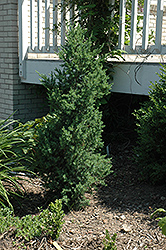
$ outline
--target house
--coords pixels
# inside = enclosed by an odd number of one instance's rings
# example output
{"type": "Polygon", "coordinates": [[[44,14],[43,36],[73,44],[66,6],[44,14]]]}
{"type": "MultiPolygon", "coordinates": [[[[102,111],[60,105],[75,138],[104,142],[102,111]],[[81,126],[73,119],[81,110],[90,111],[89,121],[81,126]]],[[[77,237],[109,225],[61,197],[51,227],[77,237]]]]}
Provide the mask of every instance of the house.
{"type": "MultiPolygon", "coordinates": [[[[61,0],[0,0],[0,19],[1,23],[0,32],[0,119],[5,119],[12,114],[14,119],[19,119],[22,121],[30,120],[45,115],[48,111],[45,89],[41,86],[39,79],[40,78],[37,72],[47,74],[60,65],[60,61],[54,52],[64,43],[65,37],[65,22],[64,13],[59,11],[58,8],[53,8],[61,0]],[[60,33],[53,31],[53,24],[61,21],[61,28],[60,33]]],[[[155,73],[159,71],[160,63],[165,63],[166,24],[166,12],[163,0],[145,0],[143,10],[139,10],[136,0],[132,0],[131,23],[131,30],[129,39],[130,44],[126,46],[125,35],[125,0],[121,0],[119,34],[119,48],[128,52],[124,55],[125,61],[109,59],[114,63],[115,74],[113,80],[114,84],[112,91],[116,92],[143,95],[148,95],[148,90],[150,82],[159,79],[155,73]],[[142,13],[143,19],[141,24],[143,28],[142,32],[136,32],[136,25],[137,15],[142,13]],[[150,32],[152,32],[152,41],[148,41],[150,32]]],[[[73,11],[72,9],[65,15],[69,22],[73,11]]]]}
{"type": "MultiPolygon", "coordinates": [[[[46,114],[48,110],[45,91],[42,86],[36,85],[26,82],[22,83],[22,79],[19,73],[20,69],[19,64],[19,57],[20,53],[19,48],[19,8],[24,7],[24,1],[16,0],[1,0],[0,3],[0,61],[0,119],[5,119],[12,115],[14,119],[19,119],[24,122],[25,121],[40,117],[46,114]]],[[[24,10],[24,14],[26,15],[28,9],[24,10]]]]}

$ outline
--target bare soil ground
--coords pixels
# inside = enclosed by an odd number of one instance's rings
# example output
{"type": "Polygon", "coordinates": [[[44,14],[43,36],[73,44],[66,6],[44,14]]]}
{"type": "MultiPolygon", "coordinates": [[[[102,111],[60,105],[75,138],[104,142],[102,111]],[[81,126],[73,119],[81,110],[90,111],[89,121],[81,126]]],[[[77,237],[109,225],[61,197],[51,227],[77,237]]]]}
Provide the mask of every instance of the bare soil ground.
{"type": "MultiPolygon", "coordinates": [[[[156,220],[150,218],[150,214],[158,207],[166,208],[166,185],[154,186],[139,180],[139,174],[137,168],[133,162],[132,157],[132,146],[129,144],[124,144],[120,145],[116,145],[112,148],[113,160],[113,167],[114,173],[106,178],[107,187],[99,187],[98,191],[94,190],[92,195],[86,194],[90,200],[90,204],[85,209],[78,211],[72,211],[64,216],[65,221],[58,242],[59,246],[64,250],[91,250],[100,250],[104,249],[103,240],[105,237],[105,230],[107,229],[111,236],[115,233],[117,234],[116,245],[118,250],[166,250],[166,236],[163,236],[156,220]]],[[[41,183],[40,179],[33,179],[32,184],[25,182],[24,185],[27,193],[26,198],[19,203],[15,204],[16,215],[22,216],[29,213],[33,214],[37,213],[37,207],[41,206],[46,207],[48,203],[47,197],[41,183]]],[[[11,231],[0,236],[0,250],[21,249],[47,249],[57,249],[51,244],[51,240],[44,237],[41,239],[36,238],[30,242],[23,242],[19,239],[14,246],[12,242],[16,241],[13,232],[11,231]]]]}

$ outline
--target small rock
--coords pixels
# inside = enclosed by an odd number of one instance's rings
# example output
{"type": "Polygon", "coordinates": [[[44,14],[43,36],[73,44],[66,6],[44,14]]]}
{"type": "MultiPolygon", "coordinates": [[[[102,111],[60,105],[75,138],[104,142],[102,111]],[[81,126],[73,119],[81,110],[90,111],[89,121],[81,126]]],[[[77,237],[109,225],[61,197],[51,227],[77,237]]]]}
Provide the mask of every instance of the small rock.
{"type": "Polygon", "coordinates": [[[69,230],[70,235],[71,234],[74,234],[73,230],[69,230]]]}
{"type": "Polygon", "coordinates": [[[119,216],[116,215],[112,218],[119,220],[119,216]]]}
{"type": "Polygon", "coordinates": [[[121,219],[124,220],[126,219],[125,215],[120,216],[121,219]]]}
{"type": "Polygon", "coordinates": [[[93,234],[93,230],[89,230],[88,232],[89,234],[93,234]]]}
{"type": "Polygon", "coordinates": [[[130,225],[124,224],[123,223],[122,228],[121,230],[125,232],[130,232],[132,229],[130,225]]]}

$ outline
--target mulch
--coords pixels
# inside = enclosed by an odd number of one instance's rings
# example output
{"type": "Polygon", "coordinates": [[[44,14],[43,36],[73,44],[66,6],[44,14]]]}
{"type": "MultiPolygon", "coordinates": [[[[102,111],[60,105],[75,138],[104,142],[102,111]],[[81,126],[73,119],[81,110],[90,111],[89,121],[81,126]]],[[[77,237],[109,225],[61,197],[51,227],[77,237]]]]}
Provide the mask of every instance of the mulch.
{"type": "MultiPolygon", "coordinates": [[[[166,236],[162,235],[161,230],[158,225],[158,221],[150,218],[151,213],[157,208],[166,208],[166,184],[155,186],[148,183],[141,181],[137,167],[132,159],[133,153],[132,145],[129,143],[127,144],[115,145],[112,147],[113,167],[114,173],[109,175],[106,179],[107,187],[99,187],[98,191],[93,190],[92,194],[85,194],[90,201],[86,208],[79,211],[72,211],[64,215],[64,224],[59,239],[56,241],[63,250],[91,250],[100,250],[104,249],[103,241],[107,229],[111,237],[115,233],[117,234],[116,245],[118,250],[142,250],[146,249],[151,250],[166,250],[166,236]]],[[[16,215],[23,216],[27,214],[33,214],[37,213],[37,207],[46,207],[48,204],[48,198],[39,178],[35,178],[28,182],[23,182],[26,192],[26,197],[19,202],[21,203],[15,203],[15,211],[16,215]]],[[[0,250],[21,249],[52,250],[57,248],[52,244],[52,240],[45,237],[39,238],[35,238],[29,242],[24,242],[20,239],[16,240],[11,229],[11,231],[0,236],[0,250]]]]}

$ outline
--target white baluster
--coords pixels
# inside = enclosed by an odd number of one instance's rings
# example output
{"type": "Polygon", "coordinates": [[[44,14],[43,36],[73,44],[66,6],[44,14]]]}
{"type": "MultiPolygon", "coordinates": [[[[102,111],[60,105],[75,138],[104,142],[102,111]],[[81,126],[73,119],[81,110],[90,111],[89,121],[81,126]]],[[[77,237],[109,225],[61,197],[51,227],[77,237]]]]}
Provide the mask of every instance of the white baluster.
{"type": "Polygon", "coordinates": [[[161,51],[161,45],[162,33],[162,29],[163,13],[163,7],[164,1],[162,0],[158,0],[157,7],[157,13],[156,28],[156,32],[155,45],[158,50],[161,51]]]}
{"type": "Polygon", "coordinates": [[[45,49],[48,50],[49,48],[49,34],[50,32],[49,33],[50,25],[50,19],[49,21],[50,17],[50,0],[45,0],[45,49]]]}
{"type": "Polygon", "coordinates": [[[118,47],[121,49],[124,49],[124,45],[125,31],[125,21],[126,5],[126,0],[120,0],[120,11],[119,26],[119,41],[118,45],[119,43],[118,47]]]}
{"type": "Polygon", "coordinates": [[[33,51],[35,47],[35,0],[30,0],[30,47],[33,51]]]}
{"type": "Polygon", "coordinates": [[[63,4],[64,4],[64,0],[62,0],[61,3],[61,45],[63,46],[65,43],[65,10],[63,4]]]}
{"type": "Polygon", "coordinates": [[[150,0],[144,0],[144,12],[143,27],[143,34],[142,43],[142,47],[145,51],[147,48],[148,44],[149,26],[149,22],[150,6],[150,0]]]}
{"type": "Polygon", "coordinates": [[[73,21],[74,11],[74,7],[71,3],[70,5],[70,24],[73,25],[74,24],[73,21]]]}
{"type": "Polygon", "coordinates": [[[38,17],[38,49],[41,50],[42,46],[42,0],[38,0],[38,9],[37,13],[38,17]]]}
{"type": "Polygon", "coordinates": [[[131,28],[130,41],[130,45],[131,49],[135,50],[136,41],[137,25],[137,12],[138,4],[138,0],[132,0],[132,5],[131,20],[131,28]]]}
{"type": "Polygon", "coordinates": [[[54,28],[57,28],[58,20],[58,10],[57,3],[58,5],[58,0],[53,0],[53,47],[57,47],[57,30],[54,28]]]}

